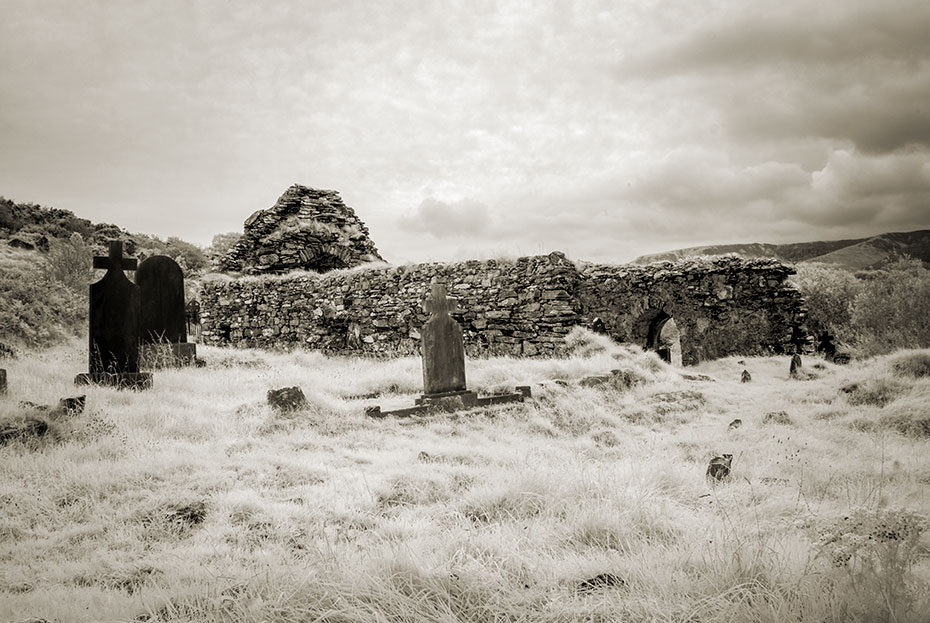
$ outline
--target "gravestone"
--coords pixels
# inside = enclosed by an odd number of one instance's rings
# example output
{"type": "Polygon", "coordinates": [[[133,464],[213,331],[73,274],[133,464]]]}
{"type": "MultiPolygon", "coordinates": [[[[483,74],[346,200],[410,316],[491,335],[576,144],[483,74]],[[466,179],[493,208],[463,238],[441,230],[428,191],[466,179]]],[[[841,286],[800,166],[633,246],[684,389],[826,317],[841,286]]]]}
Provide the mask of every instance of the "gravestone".
{"type": "Polygon", "coordinates": [[[5,369],[0,369],[0,395],[5,395],[7,392],[7,373],[5,369]]]}
{"type": "Polygon", "coordinates": [[[731,473],[733,454],[722,454],[711,459],[706,472],[706,478],[713,483],[729,480],[731,473]]]}
{"type": "Polygon", "coordinates": [[[196,359],[196,344],[187,343],[187,315],[184,298],[184,278],[182,268],[168,256],[153,256],[143,261],[136,270],[135,281],[140,290],[141,302],[141,362],[146,367],[176,367],[194,364],[196,359]]]}
{"type": "Polygon", "coordinates": [[[424,394],[415,400],[415,407],[383,411],[378,404],[365,407],[366,416],[377,418],[392,416],[402,417],[417,416],[439,411],[452,412],[457,410],[515,402],[522,402],[531,396],[530,386],[518,386],[515,393],[504,393],[481,397],[466,389],[465,374],[465,357],[462,328],[449,314],[456,309],[457,300],[446,297],[446,286],[433,282],[431,286],[431,294],[422,307],[431,314],[421,329],[424,394]]]}
{"type": "Polygon", "coordinates": [[[431,314],[421,330],[424,391],[426,397],[442,394],[466,392],[465,359],[462,329],[449,313],[456,310],[457,300],[446,297],[446,286],[433,282],[430,296],[424,303],[424,310],[431,314]]]}
{"type": "Polygon", "coordinates": [[[152,386],[152,374],[139,372],[139,351],[141,308],[140,289],[127,279],[123,270],[136,270],[136,259],[122,257],[122,241],[110,241],[108,258],[94,257],[93,267],[107,269],[106,273],[101,280],[90,285],[89,308],[89,372],[75,377],[75,384],[98,384],[115,386],[119,388],[146,389],[152,386]]]}
{"type": "Polygon", "coordinates": [[[800,378],[804,375],[802,368],[802,361],[800,355],[794,354],[791,359],[789,373],[790,378],[795,379],[800,378]]]}

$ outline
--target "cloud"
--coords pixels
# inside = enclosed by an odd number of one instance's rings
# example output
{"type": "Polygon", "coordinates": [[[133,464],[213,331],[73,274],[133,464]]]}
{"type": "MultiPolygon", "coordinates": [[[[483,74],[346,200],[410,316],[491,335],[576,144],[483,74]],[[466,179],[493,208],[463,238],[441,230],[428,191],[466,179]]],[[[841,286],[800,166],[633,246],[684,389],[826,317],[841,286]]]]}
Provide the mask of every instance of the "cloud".
{"type": "Polygon", "coordinates": [[[398,219],[398,226],[413,231],[427,233],[437,238],[447,238],[481,236],[489,232],[491,225],[491,217],[489,209],[485,204],[468,199],[451,202],[441,201],[429,196],[422,201],[414,211],[398,219]]]}
{"type": "Polygon", "coordinates": [[[879,4],[863,0],[781,1],[763,6],[732,0],[648,2],[421,5],[412,10],[409,3],[314,0],[312,11],[295,0],[282,0],[269,7],[212,0],[145,5],[8,0],[0,30],[0,191],[20,201],[38,201],[135,230],[208,242],[216,232],[236,230],[250,213],[268,206],[293,182],[337,190],[368,225],[383,256],[393,261],[441,260],[468,255],[544,253],[558,248],[577,258],[619,261],[671,247],[744,240],[783,241],[849,236],[928,226],[925,169],[930,155],[930,11],[925,0],[879,4]]]}
{"type": "Polygon", "coordinates": [[[710,113],[725,126],[731,138],[745,143],[811,137],[849,141],[858,151],[884,153],[917,146],[930,147],[930,43],[930,9],[925,2],[903,2],[879,5],[872,3],[824,3],[818,11],[805,4],[788,2],[768,6],[764,11],[735,11],[711,17],[679,35],[630,55],[619,64],[617,74],[622,81],[672,82],[676,91],[691,101],[708,104],[710,113]]]}

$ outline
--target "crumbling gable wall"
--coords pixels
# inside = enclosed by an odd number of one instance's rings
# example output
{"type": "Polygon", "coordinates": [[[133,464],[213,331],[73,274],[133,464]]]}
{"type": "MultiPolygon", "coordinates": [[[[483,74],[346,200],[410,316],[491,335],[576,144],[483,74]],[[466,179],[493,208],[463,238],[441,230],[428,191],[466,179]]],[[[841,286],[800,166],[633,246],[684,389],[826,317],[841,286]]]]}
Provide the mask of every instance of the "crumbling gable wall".
{"type": "Polygon", "coordinates": [[[315,189],[295,184],[286,191],[271,208],[255,212],[244,222],[244,235],[220,261],[218,268],[225,272],[241,272],[247,274],[273,274],[299,270],[322,272],[335,269],[349,268],[372,262],[384,262],[369,235],[368,229],[351,207],[346,206],[337,191],[315,189]]]}
{"type": "Polygon", "coordinates": [[[577,264],[558,252],[543,256],[443,264],[436,263],[330,272],[322,275],[305,273],[273,277],[238,279],[205,283],[202,296],[203,338],[206,344],[269,348],[301,346],[335,353],[410,354],[419,353],[419,330],[428,316],[421,308],[432,278],[448,285],[449,294],[461,302],[453,317],[461,323],[468,356],[495,354],[542,356],[558,354],[565,335],[576,325],[589,326],[596,317],[602,320],[608,333],[616,339],[646,345],[649,330],[661,313],[674,318],[680,330],[684,364],[721,356],[796,352],[806,341],[804,299],[786,280],[792,269],[774,260],[747,260],[729,257],[667,262],[645,266],[577,264]]]}

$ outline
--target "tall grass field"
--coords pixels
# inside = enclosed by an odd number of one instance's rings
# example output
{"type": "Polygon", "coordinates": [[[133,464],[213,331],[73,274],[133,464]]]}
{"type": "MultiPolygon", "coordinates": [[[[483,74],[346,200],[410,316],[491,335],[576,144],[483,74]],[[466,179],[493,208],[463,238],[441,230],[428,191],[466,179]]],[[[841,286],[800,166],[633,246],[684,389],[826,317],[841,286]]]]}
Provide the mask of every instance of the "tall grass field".
{"type": "Polygon", "coordinates": [[[154,389],[144,392],[72,386],[73,375],[85,369],[85,345],[78,341],[0,361],[8,371],[9,393],[0,399],[0,420],[11,426],[25,417],[24,400],[45,404],[87,392],[82,414],[46,416],[46,433],[8,439],[0,448],[0,621],[293,622],[741,621],[930,622],[930,350],[905,350],[842,366],[805,356],[802,378],[789,378],[789,357],[728,358],[685,369],[669,367],[651,354],[579,331],[565,358],[541,360],[496,358],[467,361],[468,386],[485,394],[531,384],[534,397],[525,403],[405,419],[365,417],[365,406],[409,407],[422,387],[420,361],[331,358],[308,352],[282,353],[201,348],[207,367],[156,372],[154,389]],[[309,400],[306,408],[284,415],[271,409],[264,398],[269,389],[299,385],[309,400]],[[705,476],[711,458],[732,454],[730,478],[718,482],[705,476]],[[744,368],[753,380],[740,383],[744,368]]]}

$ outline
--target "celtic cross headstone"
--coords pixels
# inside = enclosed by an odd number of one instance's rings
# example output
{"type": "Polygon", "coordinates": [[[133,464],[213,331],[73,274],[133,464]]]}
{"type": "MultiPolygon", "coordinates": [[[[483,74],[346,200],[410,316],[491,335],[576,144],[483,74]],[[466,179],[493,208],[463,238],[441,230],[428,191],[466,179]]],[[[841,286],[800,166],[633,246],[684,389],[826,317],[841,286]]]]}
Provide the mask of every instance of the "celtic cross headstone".
{"type": "Polygon", "coordinates": [[[112,241],[109,245],[109,257],[94,257],[92,267],[108,271],[101,280],[90,285],[89,310],[88,374],[79,374],[74,381],[79,384],[91,383],[134,388],[147,388],[151,386],[152,374],[140,373],[139,367],[140,314],[141,310],[139,288],[126,278],[123,270],[136,270],[137,261],[132,258],[124,258],[122,241],[112,241]]]}

